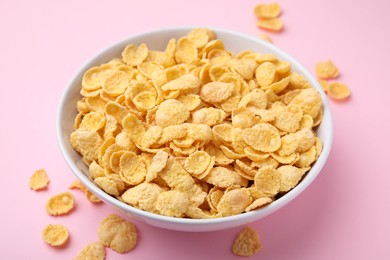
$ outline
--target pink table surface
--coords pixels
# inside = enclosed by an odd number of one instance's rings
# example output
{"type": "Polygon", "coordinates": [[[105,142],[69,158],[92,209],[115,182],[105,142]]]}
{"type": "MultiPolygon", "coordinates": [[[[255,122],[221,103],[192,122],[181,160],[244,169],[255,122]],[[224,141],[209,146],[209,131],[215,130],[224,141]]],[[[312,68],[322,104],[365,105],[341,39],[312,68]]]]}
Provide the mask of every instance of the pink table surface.
{"type": "MultiPolygon", "coordinates": [[[[94,205],[86,201],[82,193],[74,190],[78,206],[69,216],[51,217],[45,212],[44,205],[51,195],[64,191],[75,178],[60,153],[56,138],[55,120],[59,99],[70,79],[85,62],[105,47],[133,34],[163,27],[190,25],[223,27],[256,36],[264,32],[256,27],[253,7],[261,1],[249,0],[214,1],[206,0],[191,1],[169,0],[116,1],[88,0],[49,1],[45,0],[23,1],[0,0],[0,152],[1,178],[0,251],[1,259],[72,259],[86,244],[97,240],[97,226],[107,214],[117,212],[107,205],[94,205]],[[46,245],[41,238],[41,231],[47,223],[59,223],[69,227],[71,238],[66,247],[58,249],[46,245]],[[29,178],[35,170],[42,167],[46,169],[51,179],[50,188],[41,192],[32,192],[28,186],[29,178]]],[[[329,160],[318,178],[294,201],[276,213],[249,225],[257,230],[264,247],[253,259],[390,259],[389,245],[390,221],[389,171],[390,123],[389,111],[390,87],[388,82],[390,54],[390,15],[390,2],[381,0],[341,1],[280,0],[285,28],[282,33],[269,33],[275,44],[294,56],[313,72],[315,62],[331,58],[342,72],[339,80],[348,84],[353,93],[351,99],[344,103],[331,102],[334,119],[334,143],[329,160]]],[[[241,228],[205,233],[189,233],[164,230],[136,222],[139,232],[139,243],[131,253],[120,255],[107,248],[107,259],[243,259],[233,255],[230,251],[232,241],[241,228]]]]}

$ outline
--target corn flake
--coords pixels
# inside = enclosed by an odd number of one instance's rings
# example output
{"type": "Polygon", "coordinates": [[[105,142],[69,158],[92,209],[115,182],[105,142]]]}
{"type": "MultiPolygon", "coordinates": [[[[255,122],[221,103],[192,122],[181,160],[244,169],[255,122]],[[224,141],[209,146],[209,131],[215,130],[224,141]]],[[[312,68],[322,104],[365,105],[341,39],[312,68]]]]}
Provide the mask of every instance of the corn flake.
{"type": "Polygon", "coordinates": [[[55,216],[59,215],[63,215],[69,213],[74,207],[75,200],[73,195],[69,192],[65,192],[53,196],[47,201],[46,206],[46,211],[51,215],[55,216]]]}
{"type": "Polygon", "coordinates": [[[106,256],[105,248],[103,244],[100,242],[93,242],[84,247],[80,253],[79,253],[75,259],[76,260],[88,260],[86,259],[95,260],[104,260],[106,256]]]}
{"type": "Polygon", "coordinates": [[[267,19],[274,18],[278,17],[281,13],[281,8],[279,4],[277,3],[270,3],[268,4],[259,4],[255,6],[254,11],[256,17],[260,19],[267,19]]]}
{"type": "Polygon", "coordinates": [[[111,214],[104,218],[101,222],[98,229],[98,235],[100,240],[103,245],[109,247],[115,251],[122,254],[130,251],[136,246],[137,240],[137,231],[135,227],[131,222],[127,221],[119,216],[114,214],[111,214]]]}
{"type": "Polygon", "coordinates": [[[245,143],[249,145],[254,149],[258,151],[265,152],[271,152],[275,151],[280,147],[281,143],[280,136],[277,129],[273,126],[269,124],[265,123],[261,123],[254,126],[243,131],[242,136],[245,143]]]}
{"type": "Polygon", "coordinates": [[[55,224],[55,225],[50,224],[46,226],[42,232],[42,237],[45,242],[50,245],[55,247],[62,246],[66,244],[69,238],[69,233],[68,229],[64,226],[59,224],[55,224]]]}
{"type": "Polygon", "coordinates": [[[41,190],[46,188],[50,181],[45,170],[43,169],[38,169],[40,170],[36,170],[32,176],[31,175],[29,183],[30,189],[31,189],[36,191],[41,190]]]}
{"type": "Polygon", "coordinates": [[[176,217],[182,217],[187,210],[190,204],[186,194],[180,191],[176,190],[169,190],[171,191],[166,191],[159,194],[157,200],[156,204],[156,208],[162,215],[176,217]]]}
{"type": "Polygon", "coordinates": [[[337,82],[331,82],[329,85],[327,94],[333,99],[338,100],[342,100],[347,98],[351,95],[351,91],[349,89],[345,84],[337,82]]]}
{"type": "Polygon", "coordinates": [[[257,232],[253,228],[247,227],[241,231],[235,239],[233,243],[232,250],[232,251],[235,255],[242,256],[249,256],[247,257],[254,255],[262,248],[262,244],[260,243],[259,238],[257,232]]]}
{"type": "Polygon", "coordinates": [[[326,60],[328,61],[319,62],[316,64],[315,69],[316,74],[318,78],[323,79],[329,79],[336,78],[339,74],[339,70],[331,60],[326,60]]]}
{"type": "Polygon", "coordinates": [[[147,58],[148,54],[148,48],[145,44],[141,44],[138,46],[131,44],[127,46],[126,47],[122,53],[122,58],[124,62],[130,66],[136,66],[140,64],[147,58]]]}
{"type": "Polygon", "coordinates": [[[262,19],[257,22],[257,26],[260,28],[271,31],[275,31],[276,32],[281,31],[283,27],[283,23],[281,19],[277,18],[272,18],[270,19],[262,19]]]}

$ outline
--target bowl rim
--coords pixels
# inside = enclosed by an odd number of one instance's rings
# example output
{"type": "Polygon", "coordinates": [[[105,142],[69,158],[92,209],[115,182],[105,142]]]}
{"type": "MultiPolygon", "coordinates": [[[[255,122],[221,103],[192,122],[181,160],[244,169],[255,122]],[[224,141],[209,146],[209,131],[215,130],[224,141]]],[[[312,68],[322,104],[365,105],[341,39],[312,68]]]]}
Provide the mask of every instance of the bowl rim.
{"type": "Polygon", "coordinates": [[[177,27],[166,27],[132,35],[122,40],[116,42],[103,49],[84,63],[77,71],[68,83],[60,98],[56,116],[56,124],[57,140],[63,157],[75,176],[89,189],[98,197],[127,213],[139,217],[172,224],[193,225],[211,225],[237,221],[257,217],[254,221],[258,220],[271,214],[289,203],[306,189],[317,177],[325,164],[330,153],[333,141],[333,121],[330,104],[323,90],[318,82],[310,72],[296,59],[285,51],[266,41],[244,33],[219,27],[206,26],[181,26],[177,27]],[[310,170],[300,182],[291,190],[265,207],[260,209],[231,216],[206,219],[202,219],[180,218],[161,215],[145,211],[129,205],[109,195],[98,187],[81,171],[68,153],[66,147],[63,137],[63,130],[61,126],[62,110],[65,104],[67,96],[74,87],[77,79],[90,67],[96,65],[96,61],[107,52],[120,46],[131,43],[134,39],[148,36],[148,35],[186,31],[187,32],[195,28],[207,28],[214,31],[218,36],[218,33],[228,34],[248,40],[255,41],[273,51],[279,59],[287,60],[305,74],[305,76],[312,86],[320,93],[323,104],[323,120],[327,117],[327,134],[329,137],[319,157],[310,170]]]}

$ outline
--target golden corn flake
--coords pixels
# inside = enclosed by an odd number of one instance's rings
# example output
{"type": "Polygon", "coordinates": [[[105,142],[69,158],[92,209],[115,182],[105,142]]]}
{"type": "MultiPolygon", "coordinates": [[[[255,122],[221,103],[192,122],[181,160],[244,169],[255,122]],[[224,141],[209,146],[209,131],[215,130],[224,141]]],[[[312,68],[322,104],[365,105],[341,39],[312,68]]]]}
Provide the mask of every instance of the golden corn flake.
{"type": "Polygon", "coordinates": [[[179,125],[185,122],[188,118],[190,114],[186,106],[185,106],[180,102],[176,100],[172,99],[168,99],[160,104],[158,109],[156,112],[156,116],[155,118],[157,125],[164,127],[172,125],[179,125]]]}
{"type": "Polygon", "coordinates": [[[46,211],[51,215],[57,216],[58,215],[62,215],[66,214],[71,211],[74,207],[75,200],[73,194],[69,192],[65,192],[53,196],[47,201],[46,206],[46,211]]]}
{"type": "Polygon", "coordinates": [[[226,190],[225,192],[217,206],[217,208],[218,212],[222,214],[222,216],[227,216],[236,215],[241,213],[244,212],[247,207],[252,203],[252,199],[249,192],[247,190],[238,188],[240,189],[226,190]]]}
{"type": "Polygon", "coordinates": [[[338,100],[342,100],[347,98],[351,95],[351,91],[349,89],[345,84],[337,82],[331,82],[329,85],[327,94],[333,99],[338,100]]]}
{"type": "Polygon", "coordinates": [[[132,44],[131,44],[127,46],[126,47],[122,53],[122,58],[125,63],[131,66],[136,66],[142,63],[146,58],[148,54],[148,48],[145,44],[141,44],[138,46],[136,46],[132,44]]]}
{"type": "MultiPolygon", "coordinates": [[[[321,123],[323,117],[321,96],[303,75],[293,71],[290,63],[279,59],[276,55],[245,50],[237,54],[228,51],[214,32],[206,28],[195,28],[184,37],[168,40],[165,50],[149,50],[146,44],[130,44],[125,47],[121,56],[87,70],[82,79],[80,92],[82,97],[77,103],[77,115],[74,122],[75,131],[70,135],[70,142],[89,168],[89,176],[100,189],[130,206],[153,213],[172,217],[195,218],[214,218],[239,214],[261,208],[295,187],[321,154],[322,143],[313,129],[321,123]]],[[[255,10],[260,26],[269,30],[279,31],[283,25],[279,17],[282,8],[276,3],[258,5],[255,10]]],[[[74,182],[70,188],[77,188],[85,192],[88,199],[94,202],[101,202],[79,182],[74,182]]],[[[51,205],[59,206],[62,213],[68,198],[64,196],[64,202],[57,198],[51,205]]],[[[114,240],[118,228],[114,227],[106,237],[114,240]]],[[[342,96],[343,91],[335,85],[333,89],[334,96],[342,96]]]]}
{"type": "Polygon", "coordinates": [[[260,34],[260,39],[261,39],[270,43],[273,43],[272,38],[270,36],[266,34],[262,34],[261,36],[260,34]]]}
{"type": "Polygon", "coordinates": [[[272,18],[270,19],[262,19],[257,22],[257,26],[260,28],[271,31],[275,31],[276,32],[281,31],[283,27],[283,23],[281,19],[277,18],[272,18]]]}
{"type": "Polygon", "coordinates": [[[250,146],[254,149],[261,152],[271,152],[275,151],[280,147],[281,143],[280,135],[278,131],[275,127],[271,125],[266,123],[261,123],[263,124],[258,124],[250,128],[245,129],[242,134],[243,140],[250,146]]]}
{"type": "Polygon", "coordinates": [[[42,237],[45,242],[50,245],[55,247],[62,246],[66,244],[69,238],[69,233],[68,229],[64,226],[59,224],[55,224],[55,225],[50,224],[46,226],[42,232],[42,237]]]}
{"type": "Polygon", "coordinates": [[[279,4],[277,3],[270,3],[268,4],[259,4],[254,8],[254,12],[257,18],[262,19],[264,19],[275,18],[279,16],[281,12],[281,8],[279,4]]]}
{"type": "Polygon", "coordinates": [[[122,254],[130,251],[136,246],[137,240],[137,231],[134,225],[130,222],[126,220],[115,214],[111,214],[104,218],[101,222],[98,229],[98,233],[99,239],[103,245],[109,247],[113,250],[117,252],[122,254]]]}
{"type": "Polygon", "coordinates": [[[30,189],[31,189],[36,191],[41,190],[46,188],[50,181],[44,169],[38,169],[40,170],[36,170],[32,176],[31,175],[29,183],[30,189]]]}
{"type": "Polygon", "coordinates": [[[242,256],[252,256],[256,254],[262,247],[262,245],[259,240],[259,238],[257,232],[253,228],[247,227],[241,231],[235,239],[232,246],[232,251],[235,255],[242,256]]]}
{"type": "Polygon", "coordinates": [[[329,79],[336,78],[339,74],[339,70],[331,60],[329,60],[322,62],[318,62],[315,67],[315,71],[318,78],[323,79],[329,79]]]}
{"type": "Polygon", "coordinates": [[[79,253],[75,259],[76,260],[100,260],[104,260],[106,256],[105,248],[103,244],[100,242],[93,242],[84,247],[80,253],[79,253]]]}
{"type": "Polygon", "coordinates": [[[176,190],[169,190],[171,191],[166,191],[159,194],[156,204],[156,208],[162,215],[176,217],[183,217],[185,212],[186,212],[190,204],[189,199],[188,199],[186,194],[180,191],[176,190]]]}

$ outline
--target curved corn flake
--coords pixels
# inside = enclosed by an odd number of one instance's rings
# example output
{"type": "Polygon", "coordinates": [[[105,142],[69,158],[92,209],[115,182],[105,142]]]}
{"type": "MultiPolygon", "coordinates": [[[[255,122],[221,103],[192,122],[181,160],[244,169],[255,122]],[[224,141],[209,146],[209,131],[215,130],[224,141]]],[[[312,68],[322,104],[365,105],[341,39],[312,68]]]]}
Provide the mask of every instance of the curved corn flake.
{"type": "Polygon", "coordinates": [[[134,115],[132,114],[128,114],[127,116],[123,118],[122,123],[122,125],[125,131],[130,134],[131,138],[136,144],[140,144],[142,141],[142,137],[146,131],[143,122],[134,115]]]}
{"type": "Polygon", "coordinates": [[[110,76],[110,75],[113,71],[111,66],[107,64],[104,64],[104,65],[93,67],[89,69],[85,72],[83,76],[81,86],[82,84],[82,89],[86,91],[93,91],[99,89],[101,89],[103,85],[106,78],[110,76]]]}
{"type": "Polygon", "coordinates": [[[130,251],[136,246],[137,240],[137,232],[136,228],[133,223],[126,220],[115,214],[111,214],[104,218],[101,222],[98,229],[98,236],[101,243],[105,246],[109,247],[115,251],[122,254],[130,251]]]}
{"type": "Polygon", "coordinates": [[[136,151],[136,147],[133,141],[132,142],[131,134],[123,131],[122,132],[118,134],[115,138],[115,143],[120,146],[123,150],[134,152],[136,151]]]}
{"type": "Polygon", "coordinates": [[[257,66],[257,62],[251,59],[231,59],[230,61],[229,59],[228,66],[230,67],[243,77],[245,80],[249,80],[253,78],[254,73],[257,66]]]}
{"type": "Polygon", "coordinates": [[[279,162],[273,158],[271,157],[269,157],[261,161],[251,163],[251,167],[256,167],[260,169],[268,166],[274,168],[274,169],[278,167],[279,166],[279,162]]]}
{"type": "Polygon", "coordinates": [[[135,185],[139,184],[144,181],[144,180],[146,176],[146,166],[143,160],[138,156],[134,153],[130,152],[126,152],[124,153],[123,153],[120,159],[120,175],[122,180],[126,183],[130,185],[135,185]]]}
{"type": "Polygon", "coordinates": [[[168,82],[160,88],[164,91],[180,90],[197,89],[200,87],[201,83],[200,79],[194,75],[192,74],[185,74],[173,80],[168,82]]]}
{"type": "Polygon", "coordinates": [[[148,128],[142,138],[141,145],[143,147],[148,148],[150,147],[158,141],[162,134],[163,130],[160,126],[151,126],[149,129],[148,128]]]}
{"type": "Polygon", "coordinates": [[[195,94],[189,94],[185,95],[181,95],[176,99],[179,101],[190,111],[193,111],[199,107],[201,103],[201,99],[200,99],[199,95],[195,94]]]}
{"type": "Polygon", "coordinates": [[[89,166],[89,176],[93,179],[94,179],[98,177],[104,177],[105,175],[105,171],[96,161],[92,161],[90,165],[89,166]]]}
{"type": "Polygon", "coordinates": [[[226,114],[223,110],[211,107],[207,108],[203,108],[198,110],[193,113],[192,118],[192,122],[196,124],[205,124],[211,126],[213,126],[217,124],[222,123],[226,116],[226,114]]]}
{"type": "Polygon", "coordinates": [[[276,75],[276,67],[274,63],[270,62],[264,62],[258,66],[255,72],[255,76],[257,81],[259,85],[262,89],[268,89],[271,84],[275,81],[276,75]]]}
{"type": "Polygon", "coordinates": [[[234,169],[243,177],[249,180],[254,180],[254,178],[257,173],[257,171],[252,167],[243,161],[237,159],[235,162],[234,169]]]}
{"type": "Polygon", "coordinates": [[[169,155],[168,153],[162,150],[159,150],[154,156],[151,163],[146,176],[146,182],[149,182],[154,180],[158,175],[158,173],[162,171],[166,165],[169,155]]]}
{"type": "Polygon", "coordinates": [[[312,88],[306,88],[308,89],[304,89],[297,95],[291,100],[290,104],[294,104],[300,106],[304,114],[308,114],[314,118],[319,114],[321,109],[322,109],[322,101],[321,97],[319,93],[316,89],[312,88]]]}
{"type": "Polygon", "coordinates": [[[101,203],[102,201],[97,197],[89,190],[82,184],[80,180],[76,180],[67,187],[70,189],[78,189],[85,193],[87,199],[92,203],[101,203]]]}
{"type": "Polygon", "coordinates": [[[210,173],[202,180],[206,181],[208,183],[220,188],[226,188],[235,185],[239,185],[244,187],[247,186],[248,180],[239,175],[238,173],[225,167],[218,166],[211,169],[210,173]]]}
{"type": "Polygon", "coordinates": [[[310,149],[304,152],[299,154],[299,159],[296,161],[294,165],[301,168],[307,167],[311,165],[316,159],[316,147],[314,146],[313,145],[310,149]]]}
{"type": "Polygon", "coordinates": [[[97,159],[98,157],[98,151],[99,147],[103,144],[103,140],[100,136],[99,134],[94,131],[77,130],[71,133],[70,141],[74,149],[78,152],[86,159],[92,161],[97,159]]]}
{"type": "Polygon", "coordinates": [[[38,169],[40,170],[36,170],[32,176],[30,178],[29,183],[30,189],[37,191],[40,190],[45,189],[48,185],[50,181],[45,170],[46,169],[38,169]]]}
{"type": "Polygon", "coordinates": [[[112,154],[116,152],[122,151],[122,148],[118,145],[115,143],[106,148],[103,156],[100,161],[100,165],[106,170],[110,170],[110,162],[112,154]]]}
{"type": "Polygon", "coordinates": [[[90,112],[84,116],[79,126],[80,131],[81,130],[92,131],[97,131],[103,128],[105,124],[106,118],[105,120],[105,115],[101,112],[90,112]]]}
{"type": "Polygon", "coordinates": [[[188,158],[185,161],[184,168],[190,173],[196,175],[198,175],[204,172],[208,167],[211,161],[211,158],[209,154],[203,151],[197,151],[197,152],[190,154],[188,158]]]}
{"type": "Polygon", "coordinates": [[[247,257],[254,255],[262,248],[262,244],[260,243],[259,238],[257,232],[253,228],[247,227],[241,231],[235,239],[232,246],[232,251],[235,255],[242,256],[249,256],[247,257]]]}
{"type": "Polygon", "coordinates": [[[212,31],[206,28],[196,28],[192,30],[187,34],[188,39],[192,41],[195,45],[197,48],[201,48],[206,45],[209,41],[215,39],[215,33],[212,31]]]}
{"type": "Polygon", "coordinates": [[[157,102],[157,96],[154,92],[150,91],[144,91],[138,94],[133,98],[133,102],[137,109],[144,112],[149,110],[156,106],[157,102]]]}
{"type": "Polygon", "coordinates": [[[88,260],[86,259],[95,260],[104,260],[106,256],[105,248],[103,244],[100,242],[93,242],[84,247],[80,253],[79,253],[75,259],[76,260],[88,260]]]}
{"type": "Polygon", "coordinates": [[[268,101],[266,93],[263,90],[259,89],[254,89],[249,93],[242,97],[238,105],[239,109],[241,107],[245,107],[254,112],[267,108],[268,101]]]}
{"type": "Polygon", "coordinates": [[[256,188],[269,196],[273,196],[277,194],[281,189],[281,178],[278,173],[277,170],[270,166],[266,167],[264,167],[259,169],[254,179],[254,183],[256,188]]]}
{"type": "Polygon", "coordinates": [[[211,103],[220,103],[228,99],[232,95],[234,86],[232,83],[216,82],[211,82],[202,86],[199,94],[201,99],[206,102],[211,103]]]}
{"type": "Polygon", "coordinates": [[[233,127],[236,128],[240,128],[245,129],[243,128],[248,128],[252,127],[255,123],[256,117],[255,119],[255,114],[249,109],[245,107],[241,107],[237,108],[232,111],[232,115],[231,119],[233,127]]]}
{"type": "Polygon", "coordinates": [[[246,208],[252,203],[252,199],[249,192],[248,191],[244,189],[239,188],[237,189],[230,190],[225,191],[224,195],[223,195],[218,204],[217,207],[218,212],[224,217],[239,214],[245,211],[245,207],[246,208]]]}
{"type": "Polygon", "coordinates": [[[157,213],[156,205],[157,199],[160,194],[165,191],[165,190],[158,185],[154,183],[142,183],[138,185],[130,188],[122,194],[121,199],[122,197],[123,201],[130,205],[146,211],[153,212],[157,213]]]}
{"type": "Polygon", "coordinates": [[[323,79],[328,79],[337,78],[335,77],[339,76],[339,70],[331,60],[325,60],[327,61],[319,62],[315,65],[315,72],[318,78],[323,79]]]}
{"type": "Polygon", "coordinates": [[[351,91],[349,89],[345,84],[337,82],[331,82],[329,85],[329,86],[327,94],[333,99],[338,100],[342,100],[347,98],[351,95],[351,91]]]}
{"type": "Polygon", "coordinates": [[[55,247],[62,246],[66,244],[69,238],[69,233],[68,229],[64,226],[59,224],[55,224],[55,225],[50,224],[46,226],[42,232],[42,237],[45,242],[50,245],[55,247]]]}
{"type": "Polygon", "coordinates": [[[187,131],[187,136],[190,138],[195,140],[196,141],[202,141],[206,142],[206,143],[212,139],[212,130],[209,125],[203,124],[188,124],[187,131]]]}
{"type": "Polygon", "coordinates": [[[318,137],[316,137],[315,147],[316,149],[316,158],[317,160],[320,155],[322,151],[323,147],[323,145],[321,139],[318,137]]]}
{"type": "Polygon", "coordinates": [[[221,145],[220,148],[223,153],[229,158],[234,159],[240,159],[246,157],[246,155],[244,154],[239,154],[232,150],[228,147],[224,145],[221,145]]]}
{"type": "Polygon", "coordinates": [[[120,151],[113,152],[110,157],[109,161],[109,165],[111,169],[114,173],[118,173],[118,175],[120,171],[120,167],[119,162],[120,164],[120,158],[125,151],[124,150],[120,150],[120,151]]]}
{"type": "Polygon", "coordinates": [[[122,58],[123,60],[126,64],[134,67],[140,64],[147,58],[148,54],[148,48],[146,44],[143,43],[138,46],[131,44],[126,46],[122,53],[122,58]]]}
{"type": "Polygon", "coordinates": [[[293,164],[298,161],[299,157],[299,155],[294,153],[289,155],[282,156],[276,153],[271,153],[271,156],[280,163],[283,164],[293,164]]]}
{"type": "Polygon", "coordinates": [[[286,77],[285,77],[276,82],[272,83],[268,88],[273,90],[274,92],[274,93],[278,94],[285,90],[287,88],[290,81],[290,77],[288,76],[286,77]]]}
{"type": "Polygon", "coordinates": [[[124,117],[125,118],[129,113],[129,112],[127,108],[118,104],[114,102],[108,102],[105,107],[105,113],[114,117],[117,121],[117,122],[121,123],[124,117]]]}
{"type": "Polygon", "coordinates": [[[298,117],[293,113],[286,107],[280,106],[273,106],[271,110],[275,117],[274,122],[273,120],[273,125],[280,130],[288,133],[295,132],[299,129],[300,123],[300,119],[302,119],[298,117]]]}
{"type": "Polygon", "coordinates": [[[279,4],[277,3],[270,3],[268,4],[259,4],[255,6],[254,11],[256,17],[260,19],[265,19],[274,18],[278,17],[281,13],[281,8],[279,4]]]}
{"type": "Polygon", "coordinates": [[[99,177],[94,180],[94,181],[100,188],[108,194],[116,197],[120,195],[119,192],[117,185],[115,181],[107,177],[99,177]]]}
{"type": "Polygon", "coordinates": [[[263,152],[271,152],[275,151],[280,147],[281,143],[280,136],[277,129],[273,126],[267,123],[262,123],[254,126],[250,128],[244,130],[242,134],[243,140],[254,149],[263,152]]]}
{"type": "Polygon", "coordinates": [[[54,216],[67,214],[69,212],[73,209],[75,201],[74,196],[69,192],[64,192],[53,196],[49,198],[49,199],[46,204],[46,210],[49,214],[54,216]]]}
{"type": "Polygon", "coordinates": [[[171,191],[166,191],[159,194],[156,203],[156,208],[162,215],[176,217],[182,217],[187,210],[190,204],[190,203],[185,193],[182,192],[177,190],[169,190],[171,191]]]}
{"type": "Polygon", "coordinates": [[[181,124],[186,121],[189,117],[189,115],[190,115],[188,110],[182,103],[178,101],[173,99],[168,99],[170,100],[166,100],[160,104],[158,109],[156,112],[156,118],[155,116],[156,124],[165,127],[172,125],[177,125],[181,124]]]}
{"type": "Polygon", "coordinates": [[[290,75],[290,79],[289,86],[291,89],[303,89],[310,88],[311,86],[307,79],[302,75],[296,72],[292,72],[290,75]]]}
{"type": "Polygon", "coordinates": [[[262,207],[272,202],[272,199],[267,197],[263,197],[265,198],[261,198],[257,199],[250,204],[245,210],[245,212],[248,212],[262,207]]]}
{"type": "Polygon", "coordinates": [[[282,30],[283,26],[283,23],[281,19],[277,18],[273,18],[269,19],[262,19],[257,22],[257,25],[258,27],[266,30],[278,32],[282,30]]]}
{"type": "Polygon", "coordinates": [[[215,164],[219,166],[226,166],[234,162],[234,159],[231,159],[227,157],[226,156],[220,149],[212,145],[208,145],[205,149],[206,152],[211,156],[215,158],[215,164]]]}
{"type": "Polygon", "coordinates": [[[270,155],[271,154],[267,153],[260,152],[248,146],[244,148],[245,155],[251,160],[255,162],[261,161],[267,159],[270,155]]]}
{"type": "Polygon", "coordinates": [[[285,165],[278,168],[277,167],[277,171],[280,178],[280,192],[286,192],[292,189],[293,188],[298,184],[302,177],[304,173],[297,168],[298,167],[287,165],[285,165]]]}
{"type": "Polygon", "coordinates": [[[197,64],[199,63],[198,52],[196,44],[191,40],[187,37],[183,37],[178,40],[175,53],[174,52],[174,57],[177,63],[182,64],[180,63],[191,64],[197,64]]]}
{"type": "Polygon", "coordinates": [[[159,140],[158,139],[158,144],[161,145],[172,141],[176,139],[180,139],[186,136],[187,134],[187,126],[182,124],[183,125],[174,125],[168,126],[164,128],[161,136],[159,140]]]}
{"type": "Polygon", "coordinates": [[[111,75],[107,77],[103,83],[103,89],[108,95],[116,97],[124,93],[129,84],[130,79],[128,75],[125,72],[121,71],[114,71],[114,72],[110,74],[111,75]]]}
{"type": "Polygon", "coordinates": [[[213,134],[215,139],[220,140],[227,142],[231,142],[233,141],[233,137],[232,133],[233,127],[231,124],[225,123],[223,124],[215,125],[212,129],[213,134]]]}
{"type": "Polygon", "coordinates": [[[298,140],[299,144],[296,150],[298,153],[306,151],[309,149],[315,144],[316,139],[314,134],[312,130],[307,128],[304,128],[296,133],[296,137],[298,140]]]}
{"type": "Polygon", "coordinates": [[[317,126],[322,122],[323,116],[323,110],[321,109],[318,114],[314,119],[313,117],[313,123],[312,128],[316,127],[317,126]]]}

